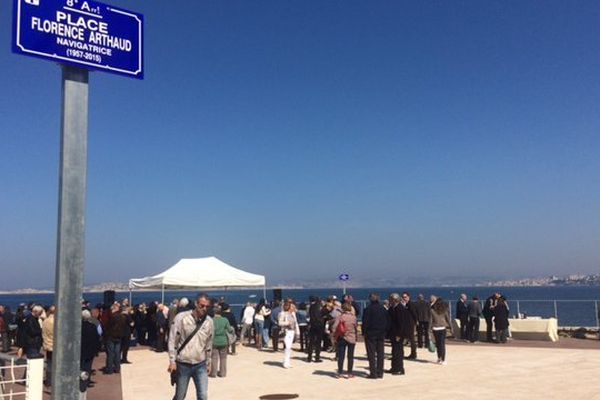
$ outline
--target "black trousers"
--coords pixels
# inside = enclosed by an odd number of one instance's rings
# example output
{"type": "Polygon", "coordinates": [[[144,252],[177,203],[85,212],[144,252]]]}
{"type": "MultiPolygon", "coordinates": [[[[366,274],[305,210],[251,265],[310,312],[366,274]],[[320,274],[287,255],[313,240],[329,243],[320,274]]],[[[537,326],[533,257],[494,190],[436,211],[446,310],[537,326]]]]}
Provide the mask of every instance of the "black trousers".
{"type": "Polygon", "coordinates": [[[446,334],[446,330],[433,330],[433,333],[436,345],[438,359],[442,361],[445,361],[446,349],[445,344],[446,334]]]}
{"type": "Polygon", "coordinates": [[[479,317],[471,317],[468,322],[467,325],[467,330],[466,332],[467,338],[470,342],[474,342],[479,340],[479,332],[480,322],[479,317]]]}
{"type": "Polygon", "coordinates": [[[418,347],[422,349],[424,346],[428,349],[430,340],[429,335],[429,321],[419,321],[417,327],[417,337],[418,347]]]}
{"type": "Polygon", "coordinates": [[[330,335],[323,334],[323,338],[322,343],[323,341],[322,347],[323,349],[328,350],[332,350],[332,346],[333,346],[330,335]]]}
{"type": "Polygon", "coordinates": [[[383,377],[384,353],[384,337],[373,337],[365,336],[365,342],[370,372],[371,376],[376,377],[383,377]]]}
{"type": "Polygon", "coordinates": [[[273,349],[275,352],[278,351],[279,343],[280,327],[277,325],[272,325],[271,328],[271,334],[273,349]]]}
{"type": "Polygon", "coordinates": [[[493,340],[493,333],[492,335],[493,329],[493,316],[489,317],[485,317],[486,323],[486,339],[488,342],[492,342],[493,340]]]}
{"type": "Polygon", "coordinates": [[[158,332],[157,337],[156,352],[161,352],[165,351],[165,347],[166,342],[165,331],[166,328],[160,328],[158,332]]]}
{"type": "Polygon", "coordinates": [[[409,356],[412,357],[416,357],[417,355],[417,345],[415,340],[414,329],[411,329],[410,333],[409,333],[401,338],[402,342],[404,345],[404,341],[408,340],[410,344],[411,352],[409,356]]]}
{"type": "Polygon", "coordinates": [[[466,333],[468,321],[468,317],[464,317],[460,318],[460,339],[467,339],[467,335],[466,333]]]}
{"type": "Polygon", "coordinates": [[[392,355],[391,366],[391,372],[404,372],[404,349],[403,340],[401,339],[398,340],[395,336],[391,340],[392,355]]]}
{"type": "Polygon", "coordinates": [[[299,325],[300,335],[300,347],[301,345],[300,351],[304,352],[308,346],[308,326],[306,325],[301,325],[300,327],[299,325]]]}
{"type": "Polygon", "coordinates": [[[128,334],[127,337],[121,339],[121,362],[126,361],[128,361],[127,356],[128,358],[128,353],[130,345],[130,337],[128,334]]]}
{"type": "Polygon", "coordinates": [[[321,345],[324,333],[324,329],[320,328],[310,327],[308,333],[308,347],[307,345],[308,359],[312,360],[313,350],[315,355],[315,360],[319,360],[321,351],[321,345]]]}

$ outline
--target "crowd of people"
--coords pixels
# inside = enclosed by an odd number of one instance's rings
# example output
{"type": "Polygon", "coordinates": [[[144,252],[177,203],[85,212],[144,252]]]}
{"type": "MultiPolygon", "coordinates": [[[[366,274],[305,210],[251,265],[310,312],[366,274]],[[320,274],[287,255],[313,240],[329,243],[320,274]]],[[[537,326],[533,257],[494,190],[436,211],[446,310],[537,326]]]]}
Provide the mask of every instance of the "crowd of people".
{"type": "MultiPolygon", "coordinates": [[[[257,304],[248,302],[241,310],[239,322],[224,298],[216,299],[202,294],[192,303],[187,298],[175,299],[168,305],[157,302],[143,303],[132,307],[127,299],[109,305],[82,303],[81,369],[91,375],[94,358],[102,351],[106,351],[106,363],[102,372],[106,374],[120,373],[122,363],[129,363],[128,352],[131,343],[147,346],[158,352],[169,351],[169,371],[176,389],[175,399],[185,399],[189,381],[193,379],[200,397],[205,399],[208,377],[227,377],[227,355],[237,355],[236,342],[262,350],[283,351],[282,367],[291,368],[292,343],[297,342],[307,362],[321,363],[322,352],[331,352],[337,364],[336,378],[354,378],[354,356],[356,344],[361,334],[364,340],[369,366],[368,379],[382,379],[384,372],[384,342],[391,343],[391,366],[386,371],[393,375],[405,375],[404,359],[417,359],[417,349],[426,348],[437,353],[439,365],[446,365],[446,336],[452,328],[449,303],[433,295],[427,301],[421,293],[413,302],[409,293],[391,293],[388,299],[381,300],[378,294],[372,293],[364,310],[349,294],[340,299],[333,295],[324,300],[312,295],[306,302],[296,303],[293,299],[275,300],[269,303],[262,298],[257,304]],[[405,358],[405,347],[411,350],[405,358]]],[[[47,363],[44,385],[50,386],[55,306],[43,307],[37,304],[21,304],[15,313],[0,304],[0,351],[7,352],[14,346],[19,357],[34,358],[46,357],[47,363]]],[[[476,296],[469,300],[466,294],[461,295],[456,305],[459,332],[454,332],[454,336],[472,343],[479,341],[479,318],[484,317],[487,325],[487,341],[505,343],[508,335],[508,306],[505,297],[495,292],[482,304],[476,296]]]]}
{"type": "Polygon", "coordinates": [[[469,302],[467,294],[462,294],[456,304],[456,317],[459,321],[460,332],[458,336],[465,341],[473,343],[479,341],[480,318],[484,318],[486,322],[486,341],[497,343],[506,343],[509,335],[509,308],[507,300],[501,293],[495,293],[487,298],[483,306],[476,295],[469,302]]]}
{"type": "Polygon", "coordinates": [[[272,351],[279,351],[281,339],[284,343],[284,358],[282,364],[284,368],[291,368],[290,355],[291,343],[296,339],[299,343],[300,351],[306,353],[306,362],[322,362],[321,352],[332,352],[338,365],[336,376],[340,378],[353,378],[354,352],[357,341],[361,333],[364,338],[369,364],[370,373],[367,378],[375,379],[383,377],[383,356],[384,342],[390,340],[392,347],[392,364],[388,372],[397,375],[404,374],[404,343],[410,344],[410,353],[406,358],[417,359],[417,348],[430,347],[430,337],[435,337],[440,365],[445,363],[445,339],[447,329],[451,329],[449,305],[440,298],[432,296],[431,302],[425,301],[423,295],[419,295],[417,302],[411,302],[409,293],[400,294],[394,293],[386,300],[382,301],[376,293],[370,296],[370,303],[362,312],[362,321],[360,330],[361,308],[351,295],[345,295],[342,299],[332,296],[322,300],[315,296],[309,296],[309,304],[288,299],[283,302],[276,300],[269,305],[262,298],[257,304],[247,303],[240,315],[241,327],[240,340],[248,346],[254,346],[259,350],[268,350],[270,340],[272,351]]]}
{"type": "MultiPolygon", "coordinates": [[[[170,314],[167,306],[154,302],[148,305],[144,304],[131,307],[127,298],[122,301],[106,305],[102,304],[92,305],[86,301],[82,301],[81,322],[81,369],[91,375],[94,358],[102,351],[106,351],[106,364],[102,370],[104,374],[120,373],[121,364],[129,363],[128,352],[132,342],[149,346],[159,352],[165,351],[170,318],[172,319],[178,310],[179,302],[175,304],[170,314]]],[[[57,310],[55,306],[44,306],[34,303],[26,304],[22,303],[14,312],[8,307],[0,304],[0,351],[6,353],[15,348],[17,358],[46,358],[44,384],[47,388],[51,386],[51,370],[54,341],[54,316],[57,310]]],[[[180,310],[187,309],[187,300],[182,298],[180,310]]],[[[93,379],[88,384],[93,385],[93,379]]]]}

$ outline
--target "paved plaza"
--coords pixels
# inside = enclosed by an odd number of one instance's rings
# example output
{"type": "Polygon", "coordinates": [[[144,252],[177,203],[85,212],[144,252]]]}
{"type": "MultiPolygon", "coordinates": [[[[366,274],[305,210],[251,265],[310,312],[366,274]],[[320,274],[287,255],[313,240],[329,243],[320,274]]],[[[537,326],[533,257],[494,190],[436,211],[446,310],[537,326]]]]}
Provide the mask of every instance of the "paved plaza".
{"type": "MultiPolygon", "coordinates": [[[[387,399],[405,398],[416,399],[455,399],[459,400],[493,398],[512,399],[600,399],[600,387],[597,382],[600,365],[600,347],[595,342],[593,348],[583,349],[530,347],[476,344],[472,345],[449,344],[447,354],[447,366],[436,365],[436,355],[421,349],[418,361],[405,361],[406,376],[385,375],[383,380],[365,380],[368,365],[363,344],[358,342],[355,363],[355,379],[335,379],[336,366],[332,353],[325,353],[324,362],[319,364],[305,362],[303,353],[295,350],[292,356],[293,369],[282,369],[283,353],[260,352],[253,348],[238,346],[239,354],[228,358],[228,374],[226,378],[210,378],[209,383],[209,400],[253,400],[269,394],[298,394],[300,399],[314,400],[387,399]]],[[[173,392],[166,369],[168,364],[167,355],[142,349],[130,352],[131,365],[123,365],[122,380],[123,400],[145,400],[172,399],[173,392]]],[[[192,382],[187,399],[194,399],[192,382]]],[[[386,369],[390,365],[386,359],[386,369]]]]}

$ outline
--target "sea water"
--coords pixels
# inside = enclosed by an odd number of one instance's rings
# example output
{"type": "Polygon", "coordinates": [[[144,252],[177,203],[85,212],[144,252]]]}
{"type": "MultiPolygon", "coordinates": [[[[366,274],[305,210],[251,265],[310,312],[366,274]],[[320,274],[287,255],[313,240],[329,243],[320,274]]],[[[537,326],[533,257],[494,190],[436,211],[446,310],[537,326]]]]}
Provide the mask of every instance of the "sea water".
{"type": "MultiPolygon", "coordinates": [[[[432,295],[440,296],[451,303],[453,309],[461,293],[466,293],[469,297],[476,296],[482,301],[495,292],[500,292],[508,299],[511,317],[518,313],[530,316],[537,316],[545,318],[557,316],[560,326],[576,326],[597,327],[597,307],[600,307],[600,287],[588,286],[556,286],[552,287],[436,287],[384,288],[356,288],[346,290],[360,303],[365,304],[371,292],[379,293],[384,300],[390,293],[408,291],[415,301],[418,294],[423,294],[427,300],[432,295]]],[[[249,301],[256,304],[263,296],[262,288],[243,290],[227,290],[205,291],[212,297],[218,298],[223,297],[232,307],[235,315],[239,317],[243,304],[249,301]]],[[[0,304],[8,306],[14,311],[19,304],[32,302],[44,305],[53,304],[54,294],[0,294],[0,304]]],[[[326,298],[331,295],[342,296],[342,288],[323,288],[319,289],[283,289],[283,298],[293,298],[297,302],[308,302],[308,297],[312,295],[326,298]]],[[[133,291],[132,296],[133,304],[161,301],[161,291],[133,291]]],[[[199,291],[165,291],[165,302],[170,303],[172,299],[186,297],[193,299],[199,291]]],[[[94,305],[103,302],[103,293],[84,293],[83,298],[94,305]]],[[[129,297],[129,292],[117,292],[116,301],[129,297]]],[[[272,290],[267,290],[268,301],[273,298],[272,290]]]]}

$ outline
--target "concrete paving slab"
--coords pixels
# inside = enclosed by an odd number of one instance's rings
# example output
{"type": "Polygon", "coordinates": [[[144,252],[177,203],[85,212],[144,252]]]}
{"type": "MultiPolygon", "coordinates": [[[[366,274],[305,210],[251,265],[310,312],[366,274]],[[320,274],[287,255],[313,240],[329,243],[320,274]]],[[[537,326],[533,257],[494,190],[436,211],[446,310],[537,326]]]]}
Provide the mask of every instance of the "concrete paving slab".
{"type": "MultiPolygon", "coordinates": [[[[600,391],[596,383],[600,365],[600,352],[588,349],[529,348],[510,346],[448,345],[447,366],[436,365],[436,355],[421,349],[418,361],[405,361],[406,376],[386,376],[382,380],[365,380],[368,365],[363,343],[357,343],[355,369],[357,377],[350,379],[338,379],[334,377],[336,366],[331,353],[326,353],[325,362],[318,364],[305,362],[303,353],[294,350],[292,357],[293,369],[282,368],[283,352],[258,351],[254,348],[238,346],[239,355],[228,357],[228,376],[224,378],[210,378],[209,383],[209,399],[214,400],[254,400],[263,395],[281,393],[299,394],[299,399],[322,400],[378,399],[383,398],[453,399],[462,400],[488,398],[540,400],[567,398],[600,399],[600,391]]],[[[136,400],[171,399],[174,392],[167,373],[168,359],[165,353],[156,353],[148,350],[130,351],[130,359],[134,364],[122,366],[122,380],[123,400],[136,400]]],[[[195,392],[191,383],[187,399],[195,399],[195,392]]],[[[385,368],[389,368],[390,361],[386,360],[385,368]]]]}

